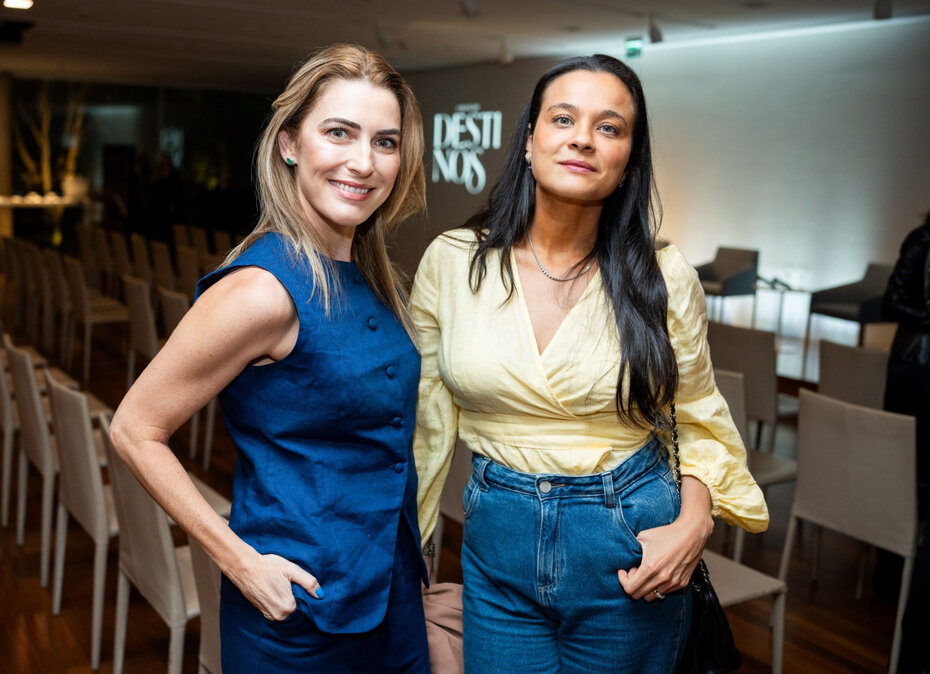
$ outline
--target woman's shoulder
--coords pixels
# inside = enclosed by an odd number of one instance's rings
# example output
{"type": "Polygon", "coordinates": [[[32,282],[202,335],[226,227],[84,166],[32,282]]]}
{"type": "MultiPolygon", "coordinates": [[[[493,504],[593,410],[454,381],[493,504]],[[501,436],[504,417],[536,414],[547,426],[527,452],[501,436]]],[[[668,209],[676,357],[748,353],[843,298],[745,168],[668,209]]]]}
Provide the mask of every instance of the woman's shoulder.
{"type": "Polygon", "coordinates": [[[426,265],[437,267],[444,267],[451,265],[469,263],[477,243],[475,234],[471,229],[457,228],[442,233],[435,237],[426,249],[421,260],[420,266],[422,269],[426,265]]]}
{"type": "Polygon", "coordinates": [[[676,246],[671,244],[656,252],[656,258],[670,292],[672,287],[691,286],[697,279],[696,270],[690,265],[684,256],[676,246]]]}

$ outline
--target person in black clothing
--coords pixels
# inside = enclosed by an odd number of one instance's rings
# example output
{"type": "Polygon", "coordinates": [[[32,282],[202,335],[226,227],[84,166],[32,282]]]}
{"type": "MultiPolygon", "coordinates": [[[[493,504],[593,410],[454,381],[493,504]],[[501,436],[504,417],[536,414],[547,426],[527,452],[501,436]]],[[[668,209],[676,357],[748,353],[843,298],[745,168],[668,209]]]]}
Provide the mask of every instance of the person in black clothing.
{"type": "Polygon", "coordinates": [[[898,671],[906,674],[930,672],[930,651],[924,643],[930,631],[930,506],[930,408],[930,211],[923,222],[906,237],[883,299],[882,312],[885,318],[898,324],[889,359],[884,407],[887,411],[916,416],[919,532],[918,546],[906,611],[903,619],[901,654],[898,671]]]}

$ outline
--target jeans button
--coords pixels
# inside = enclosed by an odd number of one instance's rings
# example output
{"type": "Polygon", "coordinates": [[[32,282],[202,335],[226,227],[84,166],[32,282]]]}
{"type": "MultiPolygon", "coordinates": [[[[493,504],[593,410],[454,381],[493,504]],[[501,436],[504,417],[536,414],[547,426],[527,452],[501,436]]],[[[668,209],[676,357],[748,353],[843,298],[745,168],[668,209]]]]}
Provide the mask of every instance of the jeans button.
{"type": "Polygon", "coordinates": [[[540,492],[544,494],[548,493],[552,490],[552,485],[550,481],[546,480],[540,482],[538,487],[540,492]]]}

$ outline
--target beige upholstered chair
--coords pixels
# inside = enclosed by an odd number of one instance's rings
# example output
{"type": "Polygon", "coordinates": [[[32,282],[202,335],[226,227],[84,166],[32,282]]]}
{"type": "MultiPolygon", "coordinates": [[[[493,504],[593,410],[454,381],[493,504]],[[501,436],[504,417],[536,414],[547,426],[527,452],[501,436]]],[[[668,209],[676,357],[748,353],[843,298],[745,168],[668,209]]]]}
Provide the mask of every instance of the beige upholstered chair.
{"type": "Polygon", "coordinates": [[[103,438],[94,432],[90,409],[85,394],[70,389],[48,375],[47,382],[52,412],[52,421],[60,463],[59,488],[53,581],[53,614],[60,614],[69,515],[75,519],[94,541],[94,562],[92,600],[91,668],[95,670],[99,669],[106,568],[109,541],[119,533],[110,486],[103,484],[100,468],[103,438]]]}
{"type": "Polygon", "coordinates": [[[11,489],[14,446],[14,441],[19,430],[19,419],[5,367],[0,374],[0,426],[2,426],[3,439],[2,454],[2,479],[0,479],[0,521],[3,527],[7,527],[9,522],[9,508],[11,489]]]}
{"type": "Polygon", "coordinates": [[[65,278],[60,255],[56,250],[46,249],[43,254],[45,266],[47,271],[50,287],[53,310],[52,322],[59,327],[58,336],[55,338],[58,344],[58,357],[62,364],[66,364],[67,346],[73,343],[73,319],[70,295],[65,278]]]}
{"type": "Polygon", "coordinates": [[[225,257],[226,255],[233,247],[232,238],[228,231],[216,229],[212,231],[213,237],[215,254],[216,256],[225,257]]]}
{"type": "Polygon", "coordinates": [[[190,246],[191,244],[187,223],[174,223],[172,227],[173,243],[176,253],[178,246],[190,246]]]}
{"type": "Polygon", "coordinates": [[[74,320],[83,327],[83,355],[82,382],[89,382],[92,329],[95,325],[129,323],[129,313],[125,306],[116,300],[102,297],[92,303],[82,275],[80,263],[73,258],[66,257],[64,261],[66,278],[70,287],[74,320]]]}
{"type": "MultiPolygon", "coordinates": [[[[768,485],[794,480],[797,472],[797,461],[776,455],[774,452],[765,452],[755,449],[747,449],[747,464],[757,483],[764,490],[768,485]]],[[[731,416],[745,445],[747,441],[747,425],[746,420],[744,378],[741,373],[715,369],[715,376],[717,387],[729,405],[731,416]]],[[[736,527],[734,542],[733,559],[740,563],[744,547],[746,534],[743,529],[736,527]]]]}
{"type": "MultiPolygon", "coordinates": [[[[798,473],[787,533],[778,577],[786,578],[798,522],[802,519],[902,556],[905,560],[888,672],[897,672],[901,624],[909,588],[916,546],[917,522],[916,449],[916,423],[913,417],[889,413],[840,401],[802,389],[800,393],[798,444],[798,473]]],[[[812,572],[816,573],[817,549],[813,546],[812,572]]]]}
{"type": "Polygon", "coordinates": [[[197,252],[199,257],[201,268],[209,266],[212,260],[212,256],[209,247],[207,233],[203,227],[195,226],[190,226],[190,235],[191,245],[197,252]]]}
{"type": "Polygon", "coordinates": [[[136,479],[115,452],[105,431],[108,467],[120,529],[119,544],[119,568],[116,609],[113,672],[119,674],[123,671],[129,600],[130,584],[134,585],[170,628],[168,670],[170,674],[180,674],[182,670],[184,639],[187,621],[198,616],[200,611],[188,546],[175,548],[167,516],[136,479]]]}
{"type": "MultiPolygon", "coordinates": [[[[106,230],[101,227],[95,227],[93,232],[95,245],[95,253],[94,257],[100,278],[97,289],[110,296],[114,296],[116,292],[116,277],[114,273],[114,265],[109,244],[106,230]]],[[[96,287],[91,284],[88,285],[93,288],[96,287]]]]}
{"type": "Polygon", "coordinates": [[[221,644],[219,620],[221,573],[218,567],[206,553],[193,539],[189,539],[190,553],[195,583],[200,605],[200,641],[199,652],[200,674],[222,674],[221,657],[221,644]]]}
{"type": "Polygon", "coordinates": [[[820,347],[820,372],[818,393],[843,401],[876,409],[883,409],[888,357],[888,353],[822,341],[820,347]]]}
{"type": "Polygon", "coordinates": [[[763,424],[768,430],[766,446],[769,452],[774,449],[776,427],[778,420],[778,403],[775,336],[773,332],[732,326],[710,321],[708,325],[708,338],[713,364],[718,369],[742,373],[744,377],[746,402],[746,417],[758,422],[755,441],[747,443],[747,447],[762,449],[761,437],[763,424]]]}
{"type": "Polygon", "coordinates": [[[859,346],[863,343],[865,324],[883,322],[880,308],[883,295],[894,266],[869,262],[862,280],[813,292],[811,297],[809,317],[805,328],[801,378],[805,377],[811,329],[814,314],[856,322],[859,327],[859,346]]]}
{"type": "Polygon", "coordinates": [[[117,297],[120,296],[119,280],[125,275],[133,275],[133,269],[132,264],[127,247],[125,238],[122,233],[114,231],[110,231],[109,235],[110,249],[112,257],[113,269],[113,274],[116,280],[113,296],[117,297]]]}
{"type": "Polygon", "coordinates": [[[8,355],[20,422],[20,443],[17,503],[17,544],[22,546],[24,541],[28,464],[32,463],[42,476],[40,581],[43,588],[48,585],[51,544],[51,534],[55,481],[58,471],[58,460],[52,442],[47,416],[44,409],[36,382],[33,362],[28,352],[15,347],[7,340],[4,346],[8,355]]]}
{"type": "Polygon", "coordinates": [[[770,624],[772,629],[772,673],[778,674],[782,671],[785,605],[787,587],[784,581],[767,575],[709,550],[705,550],[703,556],[715,590],[722,607],[726,608],[740,603],[768,596],[773,596],[773,605],[770,624]]]}
{"type": "MultiPolygon", "coordinates": [[[[158,292],[166,333],[170,336],[191,306],[186,294],[168,291],[159,287],[158,292]]],[[[212,447],[217,403],[217,399],[213,397],[206,407],[203,465],[204,470],[209,469],[212,447]]],[[[196,457],[199,433],[200,410],[191,417],[191,433],[189,445],[191,459],[196,457]]]]}
{"type": "Polygon", "coordinates": [[[196,286],[201,276],[201,265],[199,255],[196,249],[189,246],[178,246],[177,250],[178,284],[176,290],[185,294],[192,303],[196,286]]]}
{"type": "Polygon", "coordinates": [[[151,303],[151,292],[150,285],[145,281],[129,276],[124,276],[122,280],[130,318],[130,346],[127,361],[127,390],[135,380],[135,364],[137,354],[141,354],[147,361],[151,361],[163,345],[165,341],[158,339],[153,310],[151,303]]]}
{"type": "Polygon", "coordinates": [[[168,245],[161,241],[151,241],[150,245],[152,254],[153,270],[153,279],[155,287],[162,287],[172,291],[175,290],[177,281],[173,265],[171,261],[170,252],[168,245]]]}
{"type": "Polygon", "coordinates": [[[152,280],[152,267],[149,254],[147,240],[142,236],[133,232],[130,236],[132,251],[132,276],[151,284],[152,280]]]}
{"type": "MultiPolygon", "coordinates": [[[[464,514],[462,504],[463,495],[472,472],[472,452],[462,441],[458,439],[454,452],[448,475],[440,499],[440,510],[432,539],[438,548],[440,547],[444,530],[444,516],[460,524],[464,524],[464,514]]],[[[433,562],[432,574],[434,578],[438,572],[440,556],[438,550],[433,562]]]]}
{"type": "Polygon", "coordinates": [[[756,298],[756,285],[759,254],[757,250],[721,247],[716,252],[714,260],[695,267],[706,297],[719,297],[717,320],[722,320],[722,303],[724,297],[751,295],[753,299],[752,324],[755,324],[756,298]]]}

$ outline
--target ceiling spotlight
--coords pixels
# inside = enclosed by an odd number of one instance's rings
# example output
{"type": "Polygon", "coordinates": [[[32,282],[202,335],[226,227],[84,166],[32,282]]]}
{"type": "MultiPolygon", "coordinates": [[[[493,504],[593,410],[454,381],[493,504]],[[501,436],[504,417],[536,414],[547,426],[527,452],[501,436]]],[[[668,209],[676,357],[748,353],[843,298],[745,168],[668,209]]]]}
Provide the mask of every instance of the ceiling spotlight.
{"type": "Polygon", "coordinates": [[[654,44],[662,42],[664,38],[663,34],[656,22],[653,16],[649,17],[648,33],[650,42],[654,44]]]}
{"type": "Polygon", "coordinates": [[[33,0],[3,0],[3,6],[7,8],[14,9],[30,9],[33,5],[33,0]]]}
{"type": "Polygon", "coordinates": [[[467,16],[471,17],[475,16],[479,14],[479,0],[459,0],[459,3],[462,9],[463,13],[467,16]]]}
{"type": "Polygon", "coordinates": [[[893,14],[892,0],[876,0],[873,10],[873,18],[876,20],[883,20],[890,19],[893,14]]]}

